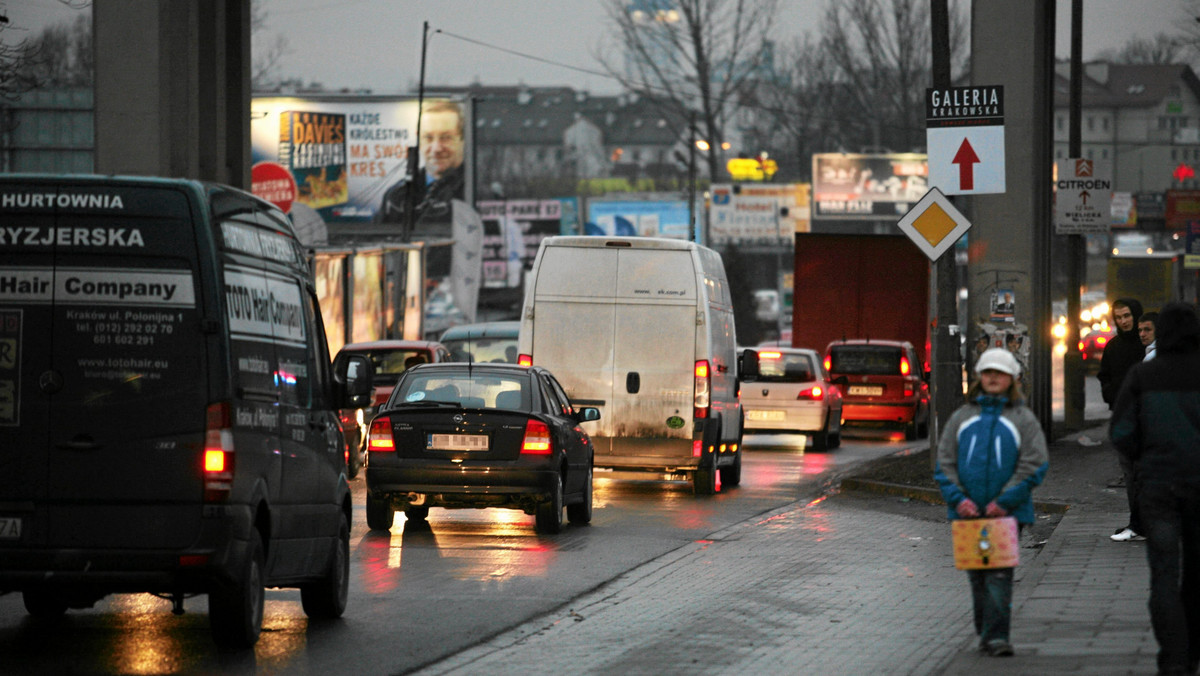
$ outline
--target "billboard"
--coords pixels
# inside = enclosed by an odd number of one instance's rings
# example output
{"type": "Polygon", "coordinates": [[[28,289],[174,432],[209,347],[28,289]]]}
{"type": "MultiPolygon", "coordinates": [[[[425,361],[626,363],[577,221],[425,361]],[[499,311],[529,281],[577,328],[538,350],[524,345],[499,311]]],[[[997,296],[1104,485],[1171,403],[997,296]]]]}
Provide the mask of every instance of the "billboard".
{"type": "Polygon", "coordinates": [[[689,209],[687,200],[589,200],[588,205],[588,216],[584,234],[602,236],[631,236],[662,237],[689,240],[689,209]]]}
{"type": "Polygon", "coordinates": [[[756,184],[714,184],[711,189],[709,230],[711,245],[738,244],[792,245],[794,233],[810,232],[810,206],[809,199],[810,183],[756,184]]]}
{"type": "MultiPolygon", "coordinates": [[[[416,144],[418,102],[415,97],[322,96],[252,98],[251,108],[252,191],[288,210],[296,202],[312,207],[328,222],[402,222],[407,203],[407,148],[416,144]]],[[[448,222],[449,199],[469,200],[470,107],[456,98],[426,97],[423,103],[419,160],[425,178],[416,198],[418,214],[426,213],[448,222]],[[432,213],[444,207],[446,214],[432,213]]]]}
{"type": "Polygon", "coordinates": [[[476,202],[476,208],[483,221],[484,231],[482,247],[482,270],[483,288],[519,288],[522,280],[522,270],[531,268],[542,240],[547,237],[562,234],[576,234],[576,198],[556,198],[539,200],[489,200],[476,202]]]}
{"type": "Polygon", "coordinates": [[[928,167],[925,154],[855,154],[828,153],[813,155],[812,219],[897,220],[909,211],[928,191],[928,167]]]}

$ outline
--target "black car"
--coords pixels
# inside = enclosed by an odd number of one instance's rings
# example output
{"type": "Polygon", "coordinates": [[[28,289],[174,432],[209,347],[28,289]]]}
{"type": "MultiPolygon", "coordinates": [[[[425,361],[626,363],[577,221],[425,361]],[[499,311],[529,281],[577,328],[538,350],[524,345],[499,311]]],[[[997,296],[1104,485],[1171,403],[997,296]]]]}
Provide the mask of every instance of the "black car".
{"type": "Polygon", "coordinates": [[[571,524],[585,524],[591,520],[594,447],[580,423],[600,419],[599,410],[593,407],[574,408],[557,380],[544,368],[500,364],[445,363],[418,365],[406,371],[369,427],[368,440],[369,459],[366,470],[368,526],[373,530],[390,530],[396,509],[403,510],[409,520],[424,521],[430,508],[508,508],[534,515],[538,532],[555,533],[561,529],[564,504],[571,524]]]}

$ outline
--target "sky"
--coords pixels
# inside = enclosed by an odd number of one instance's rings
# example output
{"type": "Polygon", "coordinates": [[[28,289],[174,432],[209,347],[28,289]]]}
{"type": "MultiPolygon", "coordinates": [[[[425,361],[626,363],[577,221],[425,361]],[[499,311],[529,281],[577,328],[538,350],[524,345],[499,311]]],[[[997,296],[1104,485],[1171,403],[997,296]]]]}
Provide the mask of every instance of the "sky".
{"type": "MultiPolygon", "coordinates": [[[[285,36],[289,49],[283,60],[282,74],[333,88],[368,88],[381,95],[414,91],[419,78],[423,21],[430,24],[426,63],[426,85],[466,85],[476,80],[489,85],[569,86],[599,94],[616,93],[617,87],[594,58],[595,52],[614,49],[604,0],[263,0],[268,14],[267,36],[285,36]]],[[[1086,60],[1106,49],[1120,48],[1131,36],[1150,38],[1159,32],[1173,33],[1177,24],[1186,20],[1180,0],[1084,0],[1083,53],[1086,60]]],[[[10,19],[6,39],[53,22],[71,18],[87,0],[0,0],[0,12],[10,19]]],[[[780,15],[775,27],[777,40],[784,44],[816,29],[829,0],[780,0],[780,15]]],[[[1057,54],[1064,59],[1069,55],[1070,0],[1058,0],[1057,54]]]]}

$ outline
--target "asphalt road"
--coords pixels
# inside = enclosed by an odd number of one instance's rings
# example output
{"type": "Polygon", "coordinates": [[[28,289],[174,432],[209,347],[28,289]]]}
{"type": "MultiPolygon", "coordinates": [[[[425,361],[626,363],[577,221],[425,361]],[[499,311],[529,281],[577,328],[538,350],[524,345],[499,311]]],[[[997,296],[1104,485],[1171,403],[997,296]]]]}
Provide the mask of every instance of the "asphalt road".
{"type": "Polygon", "coordinates": [[[898,434],[845,438],[841,449],[825,454],[803,453],[801,436],[747,436],[742,485],[708,498],[693,497],[690,483],[610,477],[597,472],[594,521],[587,527],[566,526],[558,536],[536,535],[532,516],[505,510],[432,510],[426,526],[409,526],[399,514],[390,533],[370,533],[366,527],[362,478],[353,482],[356,507],[352,532],[351,593],[346,615],[338,621],[311,624],[302,611],[298,590],[268,591],[263,634],[254,651],[231,655],[217,651],[209,635],[206,597],[188,599],[183,616],[172,616],[169,602],[144,594],[110,596],[88,610],[71,611],[57,624],[38,624],[26,616],[19,594],[0,597],[0,673],[189,673],[264,674],[403,673],[447,656],[554,609],[644,563],[738,523],[796,501],[816,498],[825,483],[866,461],[901,450],[906,445],[898,434]]]}

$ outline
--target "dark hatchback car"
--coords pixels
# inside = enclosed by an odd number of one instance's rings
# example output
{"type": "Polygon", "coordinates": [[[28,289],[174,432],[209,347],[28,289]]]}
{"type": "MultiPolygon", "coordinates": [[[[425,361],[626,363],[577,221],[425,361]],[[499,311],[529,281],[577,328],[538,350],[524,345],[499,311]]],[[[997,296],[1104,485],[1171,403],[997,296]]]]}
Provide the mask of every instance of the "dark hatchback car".
{"type": "Polygon", "coordinates": [[[369,427],[366,506],[368,527],[373,530],[390,530],[396,510],[403,510],[408,520],[423,521],[431,508],[514,508],[534,516],[537,531],[554,534],[562,528],[564,505],[571,524],[585,524],[591,520],[594,447],[580,423],[600,419],[599,410],[593,407],[574,408],[559,383],[544,368],[499,364],[444,363],[420,365],[407,370],[369,427]]]}
{"type": "Polygon", "coordinates": [[[833,341],[826,347],[824,363],[832,381],[841,388],[843,408],[842,416],[845,423],[884,426],[900,426],[904,431],[906,439],[914,440],[928,435],[930,416],[930,392],[924,368],[913,345],[906,341],[863,339],[833,341]]]}

